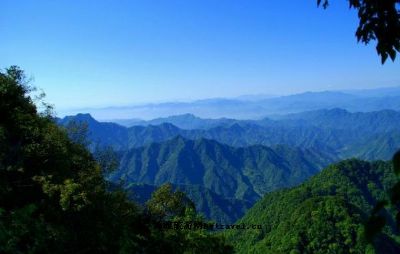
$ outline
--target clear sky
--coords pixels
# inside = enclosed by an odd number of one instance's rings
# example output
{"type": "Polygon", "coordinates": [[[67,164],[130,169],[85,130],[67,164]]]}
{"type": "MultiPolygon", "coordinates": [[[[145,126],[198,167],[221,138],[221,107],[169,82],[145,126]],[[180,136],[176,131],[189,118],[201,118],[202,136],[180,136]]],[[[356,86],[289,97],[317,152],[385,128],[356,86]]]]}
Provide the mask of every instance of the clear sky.
{"type": "Polygon", "coordinates": [[[331,6],[326,10],[316,7],[316,0],[233,0],[89,0],[81,1],[1,0],[0,5],[0,67],[4,68],[13,64],[18,65],[34,78],[34,85],[44,90],[48,102],[55,104],[57,109],[99,106],[123,105],[180,99],[188,100],[212,97],[232,97],[245,94],[286,94],[311,90],[317,91],[321,90],[380,87],[400,85],[400,59],[394,63],[388,61],[383,67],[373,45],[367,46],[357,43],[354,34],[358,22],[355,10],[349,10],[347,0],[331,0],[331,6]]]}

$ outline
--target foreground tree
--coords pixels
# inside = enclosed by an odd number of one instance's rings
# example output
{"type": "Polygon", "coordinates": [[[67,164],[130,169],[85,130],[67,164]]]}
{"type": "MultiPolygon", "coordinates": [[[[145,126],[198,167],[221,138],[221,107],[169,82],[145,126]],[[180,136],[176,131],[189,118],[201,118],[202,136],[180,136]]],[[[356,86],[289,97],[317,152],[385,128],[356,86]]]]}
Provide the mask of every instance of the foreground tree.
{"type": "MultiPolygon", "coordinates": [[[[366,44],[370,43],[371,40],[377,40],[376,49],[381,58],[382,63],[383,65],[389,56],[393,62],[396,57],[396,53],[400,52],[400,0],[349,0],[349,7],[358,11],[359,24],[356,32],[356,36],[359,42],[366,44]]],[[[326,9],[329,4],[329,0],[317,0],[318,5],[322,5],[326,9]]]]}
{"type": "MultiPolygon", "coordinates": [[[[189,249],[186,235],[178,235],[173,239],[168,238],[164,232],[153,228],[155,219],[143,213],[142,209],[128,200],[124,192],[116,190],[111,192],[108,183],[103,179],[103,174],[109,167],[102,168],[85,147],[84,142],[71,142],[65,129],[60,129],[53,121],[53,117],[47,113],[52,111],[46,109],[45,113],[39,113],[29,94],[31,89],[25,80],[24,74],[18,67],[12,67],[0,73],[0,253],[154,253],[154,249],[162,253],[162,246],[177,253],[200,253],[199,248],[189,249]],[[181,249],[172,249],[178,244],[181,249]]],[[[225,244],[222,239],[216,243],[218,248],[224,248],[225,244]]]]}
{"type": "Polygon", "coordinates": [[[207,224],[202,216],[199,216],[196,212],[194,203],[182,192],[178,190],[174,191],[171,184],[165,184],[153,193],[151,199],[146,203],[147,212],[153,219],[153,231],[163,234],[160,238],[160,243],[164,243],[161,250],[152,250],[151,253],[157,252],[186,253],[233,253],[233,247],[226,244],[222,236],[209,233],[207,228],[211,223],[207,224]]]}

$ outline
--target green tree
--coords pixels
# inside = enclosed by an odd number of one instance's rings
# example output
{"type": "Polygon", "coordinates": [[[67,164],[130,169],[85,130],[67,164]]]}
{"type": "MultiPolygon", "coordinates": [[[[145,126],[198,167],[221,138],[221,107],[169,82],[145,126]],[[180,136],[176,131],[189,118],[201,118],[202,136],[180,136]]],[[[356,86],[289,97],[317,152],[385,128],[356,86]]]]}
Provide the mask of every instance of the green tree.
{"type": "MultiPolygon", "coordinates": [[[[14,66],[0,73],[0,253],[154,253],[156,249],[160,253],[173,253],[179,247],[182,253],[200,253],[200,247],[191,245],[190,234],[175,234],[173,238],[154,228],[156,218],[144,213],[142,208],[129,201],[125,193],[114,187],[114,191],[110,191],[111,187],[103,177],[104,172],[114,167],[113,163],[100,165],[85,147],[84,136],[78,129],[75,141],[71,140],[67,131],[58,127],[54,122],[54,118],[47,109],[44,113],[39,113],[29,94],[32,90],[25,78],[23,71],[14,66]],[[160,251],[165,249],[170,251],[160,251]]],[[[207,232],[203,232],[204,239],[215,239],[217,250],[226,246],[222,239],[212,236],[207,232]]],[[[107,160],[109,153],[105,152],[98,157],[107,160]]]]}
{"type": "MultiPolygon", "coordinates": [[[[182,253],[233,253],[233,248],[227,244],[222,236],[208,232],[204,218],[196,213],[194,203],[182,192],[178,190],[174,191],[171,184],[164,184],[152,194],[151,198],[146,205],[148,211],[153,219],[155,219],[153,228],[155,235],[159,235],[157,242],[165,242],[173,244],[163,244],[161,252],[182,253]]],[[[161,249],[154,249],[150,252],[159,252],[161,249]]]]}
{"type": "Polygon", "coordinates": [[[183,192],[179,191],[174,191],[171,184],[165,184],[158,188],[153,194],[151,198],[146,205],[149,211],[153,216],[162,220],[167,220],[171,219],[175,217],[183,217],[188,210],[195,210],[194,204],[183,192]]]}
{"type": "MultiPolygon", "coordinates": [[[[373,209],[369,218],[365,225],[365,233],[366,239],[371,243],[383,229],[388,222],[386,217],[384,213],[385,209],[390,205],[394,208],[395,212],[394,216],[397,228],[397,235],[400,231],[400,180],[398,180],[390,190],[389,195],[390,200],[383,199],[378,202],[373,209]]],[[[394,154],[393,161],[392,159],[394,172],[398,177],[400,175],[400,150],[394,154]]]]}

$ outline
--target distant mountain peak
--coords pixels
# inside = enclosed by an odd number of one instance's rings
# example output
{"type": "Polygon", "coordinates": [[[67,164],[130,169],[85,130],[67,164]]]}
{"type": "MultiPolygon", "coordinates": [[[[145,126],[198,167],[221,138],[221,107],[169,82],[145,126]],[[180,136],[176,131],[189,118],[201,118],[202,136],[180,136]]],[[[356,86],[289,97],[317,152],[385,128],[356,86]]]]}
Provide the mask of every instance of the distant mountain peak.
{"type": "Polygon", "coordinates": [[[86,113],[79,113],[76,115],[70,116],[66,116],[58,121],[62,123],[67,123],[71,121],[81,122],[94,123],[98,123],[98,121],[94,119],[91,115],[92,114],[86,113]]]}
{"type": "Polygon", "coordinates": [[[91,115],[90,113],[79,113],[74,117],[77,119],[82,119],[95,120],[91,115]]]}

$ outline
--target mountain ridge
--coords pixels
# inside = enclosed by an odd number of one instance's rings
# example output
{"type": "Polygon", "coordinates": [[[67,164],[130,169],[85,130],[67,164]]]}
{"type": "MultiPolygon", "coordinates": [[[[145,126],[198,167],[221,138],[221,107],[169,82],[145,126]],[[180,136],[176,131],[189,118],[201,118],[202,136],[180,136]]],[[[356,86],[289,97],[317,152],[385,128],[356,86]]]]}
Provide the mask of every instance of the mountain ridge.
{"type": "MultiPolygon", "coordinates": [[[[400,110],[400,88],[394,87],[391,89],[380,89],[360,91],[337,91],[307,92],[289,95],[266,98],[261,96],[259,100],[244,100],[236,98],[217,98],[205,99],[188,102],[170,102],[145,104],[132,106],[114,107],[109,107],[93,109],[87,109],[97,117],[102,119],[129,118],[136,118],[151,119],[165,117],[172,115],[190,113],[205,118],[218,118],[222,117],[238,119],[259,119],[270,115],[294,113],[311,110],[316,110],[326,108],[343,108],[353,112],[359,111],[363,112],[387,109],[400,110]]],[[[82,110],[74,110],[74,112],[83,111],[82,110]]]]}
{"type": "MultiPolygon", "coordinates": [[[[171,123],[163,123],[159,125],[135,126],[128,128],[107,123],[89,124],[89,139],[94,141],[104,139],[104,145],[111,145],[114,149],[122,151],[151,143],[164,141],[180,135],[188,139],[194,139],[204,138],[217,140],[218,142],[237,147],[243,147],[258,144],[269,146],[283,144],[296,147],[317,149],[343,159],[356,156],[363,159],[389,159],[396,150],[400,147],[395,145],[400,143],[400,112],[391,110],[363,113],[353,113],[340,109],[323,110],[313,111],[292,115],[288,115],[277,120],[263,119],[256,121],[230,120],[224,123],[217,121],[213,123],[214,127],[207,129],[182,129],[171,123]]],[[[203,124],[198,120],[200,125],[207,126],[203,124]]],[[[66,120],[60,122],[65,124],[66,120]]],[[[207,122],[212,121],[207,118],[207,122]]]]}
{"type": "Polygon", "coordinates": [[[315,159],[316,152],[285,147],[276,150],[272,148],[259,145],[241,148],[236,148],[207,139],[188,140],[178,135],[173,139],[158,143],[152,143],[143,147],[131,149],[122,156],[120,168],[109,177],[114,181],[122,180],[131,183],[142,183],[154,185],[161,185],[167,182],[178,185],[201,185],[224,197],[241,199],[253,202],[265,193],[272,190],[297,184],[319,171],[322,166],[329,164],[330,160],[315,159]]]}

